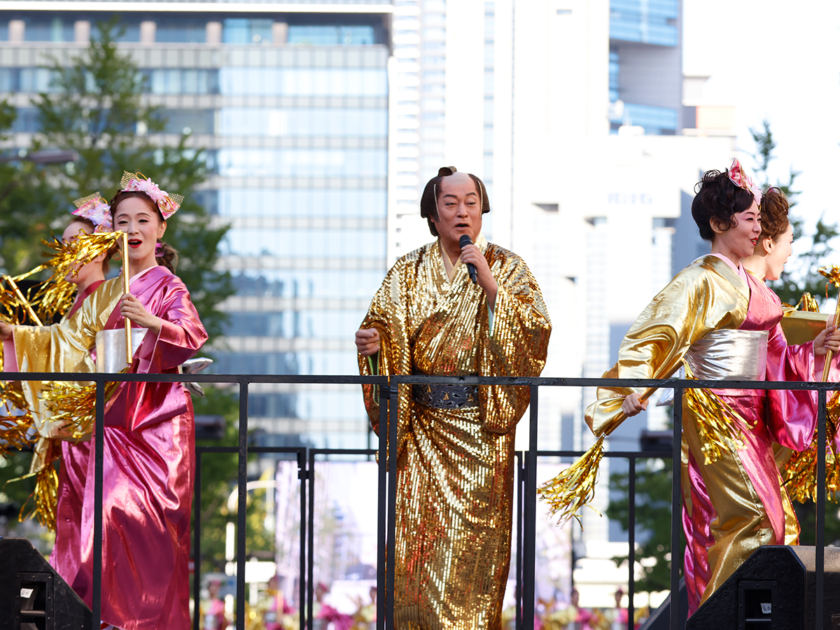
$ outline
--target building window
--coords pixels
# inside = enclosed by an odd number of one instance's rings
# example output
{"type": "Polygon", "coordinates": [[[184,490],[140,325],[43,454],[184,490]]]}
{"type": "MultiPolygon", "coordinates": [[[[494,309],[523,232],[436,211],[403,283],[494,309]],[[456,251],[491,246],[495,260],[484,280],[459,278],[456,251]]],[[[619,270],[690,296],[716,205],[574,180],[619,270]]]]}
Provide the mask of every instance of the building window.
{"type": "Polygon", "coordinates": [[[610,102],[614,102],[619,99],[620,85],[620,77],[619,73],[620,69],[620,59],[618,49],[610,49],[609,56],[609,96],[610,102]]]}
{"type": "Polygon", "coordinates": [[[219,92],[219,75],[218,70],[212,69],[154,69],[145,71],[148,78],[149,91],[154,94],[214,94],[219,92]]]}
{"type": "Polygon", "coordinates": [[[24,41],[37,42],[53,42],[57,43],[66,42],[73,42],[75,38],[74,33],[74,23],[70,20],[57,17],[51,18],[38,18],[25,19],[24,41]]]}
{"type": "Polygon", "coordinates": [[[272,33],[273,21],[269,19],[230,18],[223,21],[223,43],[228,44],[268,44],[272,43],[272,33]]]}
{"type": "Polygon", "coordinates": [[[351,45],[355,46],[364,45],[372,45],[376,43],[375,30],[373,26],[361,25],[289,25],[288,44],[295,45],[328,46],[351,45]]]}
{"type": "Polygon", "coordinates": [[[169,109],[163,111],[162,115],[166,122],[164,132],[172,134],[197,134],[210,135],[215,133],[215,115],[214,110],[205,110],[169,109]]]}
{"type": "Polygon", "coordinates": [[[175,19],[173,20],[162,20],[157,22],[156,29],[156,41],[162,43],[206,43],[206,21],[175,19]]]}
{"type": "MultiPolygon", "coordinates": [[[[118,23],[116,28],[112,31],[112,35],[115,42],[124,43],[138,43],[140,40],[140,21],[128,21],[122,18],[118,23]]],[[[101,35],[98,26],[99,22],[107,23],[107,20],[102,20],[98,21],[91,21],[91,38],[98,42],[101,35]]]]}

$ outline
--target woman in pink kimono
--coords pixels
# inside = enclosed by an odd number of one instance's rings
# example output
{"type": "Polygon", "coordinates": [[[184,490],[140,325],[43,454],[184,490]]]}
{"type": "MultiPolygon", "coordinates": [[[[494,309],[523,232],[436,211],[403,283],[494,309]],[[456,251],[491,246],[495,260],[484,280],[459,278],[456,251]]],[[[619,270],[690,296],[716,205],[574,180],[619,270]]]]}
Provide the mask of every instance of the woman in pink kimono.
{"type": "MultiPolygon", "coordinates": [[[[189,629],[189,586],[190,520],[194,475],[194,416],[190,397],[180,383],[122,383],[109,400],[105,412],[103,491],[103,529],[102,622],[127,630],[189,629]]],[[[42,328],[16,327],[0,324],[0,339],[14,346],[6,356],[15,356],[20,371],[55,372],[92,372],[90,351],[94,348],[97,332],[122,328],[125,317],[147,332],[130,365],[132,373],[171,373],[200,349],[207,337],[185,287],[169,267],[175,251],[159,242],[166,230],[166,221],[178,208],[182,198],[167,194],[150,181],[126,172],[120,190],[110,203],[115,229],[128,233],[128,251],[130,295],[122,295],[122,278],[105,281],[66,323],[42,328]]],[[[71,585],[89,605],[92,599],[94,485],[89,483],[84,490],[80,536],[75,548],[80,555],[79,568],[71,585]]],[[[89,458],[87,478],[93,478],[94,458],[89,458]]]]}
{"type": "MultiPolygon", "coordinates": [[[[745,391],[719,390],[716,394],[731,406],[747,422],[756,427],[748,436],[762,436],[755,446],[763,455],[747,458],[744,468],[754,483],[757,495],[769,512],[768,516],[772,529],[763,544],[798,544],[799,524],[781,478],[777,480],[778,490],[773,487],[773,479],[777,474],[768,457],[767,444],[777,443],[796,451],[807,450],[813,435],[817,412],[814,392],[777,390],[763,391],[745,391]]],[[[749,312],[741,330],[767,330],[767,354],[765,378],[772,381],[812,381],[822,371],[823,357],[813,351],[813,343],[788,346],[780,324],[782,317],[781,300],[764,282],[778,280],[792,252],[792,226],[788,218],[788,203],[779,189],[771,188],[761,197],[760,212],[762,231],[752,254],[740,261],[746,271],[750,291],[749,312]]],[[[695,458],[687,451],[688,464],[683,485],[684,500],[683,523],[687,539],[685,555],[685,573],[691,614],[698,608],[713,572],[706,551],[714,546],[713,525],[718,516],[709,499],[709,495],[695,458]]],[[[730,360],[737,362],[745,358],[733,356],[730,360]]]]}
{"type": "MultiPolygon", "coordinates": [[[[788,347],[779,324],[783,315],[777,298],[759,279],[745,271],[740,261],[752,254],[760,239],[760,192],[735,161],[728,171],[706,173],[691,207],[702,238],[712,242],[712,254],[698,259],[674,278],[639,316],[620,346],[618,364],[604,375],[611,378],[668,378],[683,364],[689,377],[712,380],[812,380],[828,349],[840,348],[840,334],[828,327],[812,343],[788,347]]],[[[714,390],[684,390],[683,413],[684,464],[682,471],[684,506],[683,521],[688,541],[684,568],[692,613],[761,545],[783,544],[796,536],[797,526],[773,456],[773,442],[799,450],[807,447],[813,435],[816,417],[813,396],[798,391],[714,390]]],[[[623,421],[645,409],[651,390],[621,387],[599,387],[598,400],[587,409],[586,418],[596,435],[608,435],[623,421]]]]}

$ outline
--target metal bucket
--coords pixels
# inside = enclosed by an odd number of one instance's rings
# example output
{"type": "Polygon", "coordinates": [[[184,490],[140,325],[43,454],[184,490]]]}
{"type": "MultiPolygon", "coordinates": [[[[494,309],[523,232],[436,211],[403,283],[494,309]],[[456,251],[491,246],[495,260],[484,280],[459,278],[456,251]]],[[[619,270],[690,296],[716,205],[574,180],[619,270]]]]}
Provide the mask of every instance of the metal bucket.
{"type": "MultiPolygon", "coordinates": [[[[96,372],[101,373],[117,373],[128,366],[125,355],[125,332],[124,328],[99,331],[96,335],[96,372]]],[[[132,355],[136,352],[143,340],[148,329],[144,328],[132,328],[132,355]]]]}

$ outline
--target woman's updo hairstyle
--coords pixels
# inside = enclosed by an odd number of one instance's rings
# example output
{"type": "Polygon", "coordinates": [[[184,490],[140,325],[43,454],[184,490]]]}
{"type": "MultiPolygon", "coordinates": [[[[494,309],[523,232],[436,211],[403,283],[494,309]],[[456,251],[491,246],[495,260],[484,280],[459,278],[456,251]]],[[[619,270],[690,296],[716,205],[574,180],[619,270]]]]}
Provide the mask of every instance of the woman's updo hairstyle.
{"type": "Polygon", "coordinates": [[[708,241],[713,241],[715,236],[710,224],[710,219],[715,219],[724,232],[738,223],[734,215],[750,208],[754,201],[753,194],[749,191],[739,187],[730,180],[728,171],[710,170],[704,174],[702,180],[696,184],[695,191],[696,195],[692,203],[691,212],[699,230],[701,238],[708,241]]]}
{"type": "MultiPolygon", "coordinates": [[[[437,176],[429,180],[424,189],[421,199],[421,217],[426,218],[431,234],[436,237],[439,235],[435,226],[431,218],[438,219],[437,206],[437,201],[441,192],[441,185],[444,178],[453,175],[457,170],[454,166],[440,167],[437,176]]],[[[481,206],[482,214],[490,212],[490,206],[485,186],[479,177],[469,173],[468,175],[476,185],[476,191],[481,198],[481,206]]]]}
{"type": "Polygon", "coordinates": [[[781,189],[777,187],[771,187],[763,193],[760,209],[761,223],[762,233],[760,239],[770,238],[776,241],[787,229],[790,224],[789,216],[789,202],[781,189]]]}
{"type": "MultiPolygon", "coordinates": [[[[121,202],[130,198],[137,198],[143,201],[157,216],[162,223],[166,223],[157,205],[145,192],[139,191],[124,191],[122,190],[117,192],[110,202],[110,209],[112,220],[115,219],[118,207],[121,202]]],[[[159,241],[156,247],[156,258],[157,264],[165,267],[175,274],[179,258],[177,250],[168,244],[161,241],[159,241]]],[[[114,222],[116,231],[116,222],[114,222]]]]}
{"type": "MultiPolygon", "coordinates": [[[[91,220],[86,217],[77,215],[73,215],[71,220],[68,225],[72,225],[74,223],[79,223],[85,226],[85,232],[88,234],[93,234],[96,226],[91,220]]],[[[107,275],[110,270],[110,262],[117,250],[117,246],[112,246],[107,252],[102,262],[102,270],[104,275],[107,275]]]]}

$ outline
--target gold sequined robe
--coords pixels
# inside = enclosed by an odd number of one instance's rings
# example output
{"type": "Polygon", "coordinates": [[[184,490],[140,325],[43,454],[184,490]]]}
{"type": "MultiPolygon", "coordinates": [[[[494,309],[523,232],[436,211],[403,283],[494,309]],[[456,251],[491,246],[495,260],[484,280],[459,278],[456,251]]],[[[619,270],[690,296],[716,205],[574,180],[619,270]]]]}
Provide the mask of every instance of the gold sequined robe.
{"type": "MultiPolygon", "coordinates": [[[[503,598],[509,571],[514,471],[514,428],[529,404],[529,389],[524,387],[479,387],[479,406],[441,410],[415,403],[410,387],[403,386],[399,394],[395,623],[399,629],[500,629],[503,598]]],[[[470,281],[465,264],[456,264],[451,282],[446,272],[439,242],[431,243],[401,258],[390,271],[373,300],[361,328],[377,328],[382,344],[376,363],[360,357],[360,373],[399,374],[507,376],[539,376],[544,366],[551,325],[538,285],[522,259],[479,236],[476,243],[486,257],[499,288],[492,316],[483,290],[470,281]]],[[[379,406],[374,387],[364,386],[364,400],[374,431],[379,432],[379,406]]]]}

